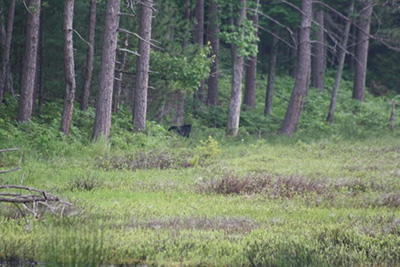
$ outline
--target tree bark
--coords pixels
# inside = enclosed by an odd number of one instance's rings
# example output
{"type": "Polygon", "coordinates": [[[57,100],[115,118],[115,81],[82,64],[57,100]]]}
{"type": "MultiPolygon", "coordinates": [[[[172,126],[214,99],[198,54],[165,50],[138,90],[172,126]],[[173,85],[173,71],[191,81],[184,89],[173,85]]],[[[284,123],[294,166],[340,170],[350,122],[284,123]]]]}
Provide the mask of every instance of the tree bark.
{"type": "Polygon", "coordinates": [[[325,42],[324,29],[323,31],[324,25],[324,10],[319,10],[315,12],[315,20],[318,26],[316,33],[316,41],[313,46],[312,69],[312,83],[315,88],[319,89],[320,92],[324,91],[324,85],[325,63],[325,48],[324,44],[325,42]]]}
{"type": "MultiPolygon", "coordinates": [[[[185,94],[185,92],[179,90],[175,92],[176,96],[174,99],[176,104],[175,107],[176,107],[174,111],[175,111],[173,120],[173,124],[175,125],[179,125],[183,123],[184,119],[185,94]]],[[[184,19],[185,23],[190,23],[190,0],[185,0],[184,19]]],[[[187,33],[185,34],[186,38],[182,43],[182,48],[184,52],[187,50],[189,32],[185,32],[187,33]]]]}
{"type": "Polygon", "coordinates": [[[299,47],[298,41],[299,37],[298,30],[295,30],[294,33],[294,41],[297,43],[294,43],[292,47],[290,49],[290,61],[292,62],[291,66],[289,70],[289,74],[292,78],[296,78],[297,74],[297,70],[298,52],[298,45],[299,47]]]}
{"type": "Polygon", "coordinates": [[[220,31],[219,24],[218,19],[219,21],[219,11],[218,6],[214,0],[210,0],[209,13],[207,32],[207,38],[208,42],[210,42],[213,55],[214,55],[214,60],[211,66],[210,75],[207,82],[208,84],[207,102],[208,106],[217,106],[218,104],[219,84],[219,80],[218,76],[219,72],[219,35],[220,31]]]}
{"type": "Polygon", "coordinates": [[[90,0],[90,7],[89,22],[88,29],[89,27],[88,37],[88,41],[90,45],[88,48],[87,53],[85,71],[84,78],[84,82],[82,90],[81,99],[81,110],[86,110],[88,107],[89,98],[93,72],[94,57],[95,35],[96,20],[97,6],[97,0],[90,0]]]}
{"type": "Polygon", "coordinates": [[[135,127],[135,131],[145,131],[146,125],[147,100],[149,71],[150,55],[150,44],[152,25],[152,16],[153,0],[148,0],[143,3],[141,9],[141,13],[139,29],[139,35],[143,38],[139,40],[139,52],[140,56],[137,61],[136,86],[135,85],[134,103],[133,120],[135,127]]]}
{"type": "MultiPolygon", "coordinates": [[[[118,77],[116,81],[115,82],[115,89],[113,93],[113,112],[117,114],[119,113],[119,105],[121,92],[122,88],[122,84],[123,76],[127,58],[127,53],[125,52],[121,52],[119,61],[120,63],[117,77],[118,77]]],[[[126,35],[123,41],[122,47],[127,50],[129,43],[129,34],[126,34],[126,35]]]]}
{"type": "Polygon", "coordinates": [[[184,121],[184,103],[185,105],[184,99],[184,95],[182,92],[178,91],[175,92],[175,97],[174,97],[176,105],[175,106],[175,114],[172,123],[174,125],[179,125],[177,126],[183,125],[184,121]]]}
{"type": "Polygon", "coordinates": [[[266,96],[265,104],[264,115],[268,115],[272,114],[273,108],[273,94],[274,90],[275,72],[277,58],[278,50],[278,38],[275,36],[273,36],[273,42],[269,63],[269,67],[268,80],[266,96]]]}
{"type": "MultiPolygon", "coordinates": [[[[191,0],[185,0],[184,3],[184,19],[185,23],[190,23],[191,5],[191,0]]],[[[182,45],[183,48],[186,49],[189,43],[190,35],[190,33],[188,29],[184,29],[184,33],[182,45]]]]}
{"type": "MultiPolygon", "coordinates": [[[[239,124],[241,103],[242,93],[242,82],[244,59],[239,53],[239,47],[234,44],[232,46],[232,54],[233,66],[232,83],[231,96],[227,126],[227,135],[237,136],[238,132],[239,124]]],[[[235,27],[240,27],[246,15],[246,0],[239,0],[239,5],[238,16],[235,21],[235,27]]]]}
{"type": "Polygon", "coordinates": [[[367,2],[363,2],[362,7],[360,14],[360,20],[358,32],[356,51],[356,58],[355,71],[353,93],[353,98],[360,101],[364,101],[365,95],[365,86],[366,80],[367,62],[368,56],[369,38],[370,26],[372,10],[372,4],[367,2]]]}
{"type": "Polygon", "coordinates": [[[61,130],[65,135],[69,135],[72,121],[74,103],[76,86],[75,75],[75,64],[74,60],[73,39],[73,24],[74,4],[74,0],[65,0],[64,15],[64,67],[66,87],[66,91],[64,101],[64,106],[61,123],[61,130]]]}
{"type": "MultiPolygon", "coordinates": [[[[196,1],[195,12],[195,16],[196,22],[194,30],[194,43],[198,44],[203,47],[204,39],[204,0],[198,0],[196,1]]],[[[200,86],[198,90],[197,95],[195,92],[195,104],[197,101],[197,97],[201,102],[205,102],[205,84],[204,80],[200,80],[200,86]]]]}
{"type": "Polygon", "coordinates": [[[43,104],[44,92],[44,56],[45,46],[44,41],[45,39],[43,25],[45,25],[45,16],[44,9],[42,9],[41,12],[40,25],[41,25],[40,29],[39,48],[39,56],[38,54],[39,60],[39,64],[38,68],[39,72],[38,77],[38,98],[39,114],[41,113],[43,104]]]}
{"type": "MultiPolygon", "coordinates": [[[[252,109],[256,108],[255,107],[256,97],[256,87],[257,65],[257,54],[256,56],[252,56],[247,60],[246,65],[245,86],[244,98],[243,103],[252,109]]],[[[253,22],[256,28],[257,27],[259,19],[258,13],[256,11],[255,14],[250,18],[253,22]]],[[[256,0],[257,9],[258,11],[259,0],[256,0]]],[[[258,31],[256,31],[256,35],[258,38],[258,31]]]]}
{"type": "Polygon", "coordinates": [[[4,90],[3,86],[5,78],[5,65],[3,65],[3,60],[4,62],[5,57],[6,37],[6,28],[3,21],[5,20],[4,15],[4,10],[2,5],[0,5],[0,59],[1,63],[0,68],[0,111],[1,109],[2,102],[3,100],[4,90]]]}
{"type": "Polygon", "coordinates": [[[348,19],[345,26],[345,30],[343,38],[342,48],[339,47],[340,51],[339,54],[339,63],[334,85],[332,90],[332,94],[330,106],[327,118],[327,122],[332,123],[333,122],[334,114],[336,108],[338,91],[341,78],[344,66],[346,53],[346,50],[348,42],[351,25],[352,22],[351,17],[353,16],[355,0],[351,0],[350,6],[349,8],[348,15],[349,21],[348,19]]]}
{"type": "Polygon", "coordinates": [[[1,38],[5,38],[4,47],[2,57],[0,79],[0,109],[2,103],[4,92],[9,92],[13,94],[12,82],[11,75],[10,54],[12,42],[13,28],[14,22],[15,6],[16,0],[11,0],[9,5],[8,14],[7,29],[5,33],[6,35],[1,38]]]}
{"type": "Polygon", "coordinates": [[[30,0],[28,3],[28,9],[29,7],[27,22],[27,29],[24,58],[23,62],[21,82],[19,105],[18,118],[18,122],[25,122],[29,121],[32,115],[32,103],[33,99],[34,83],[31,81],[34,81],[37,69],[37,62],[40,21],[41,0],[30,0]]]}
{"type": "Polygon", "coordinates": [[[107,0],[104,37],[99,84],[99,90],[96,102],[96,108],[95,121],[93,135],[93,139],[99,138],[99,136],[104,135],[105,139],[108,140],[111,127],[111,120],[112,98],[114,79],[115,64],[117,43],[118,36],[119,18],[121,0],[107,0]]]}
{"type": "Polygon", "coordinates": [[[312,0],[302,0],[302,19],[300,33],[299,57],[298,66],[294,87],[286,114],[280,132],[282,134],[292,136],[296,129],[299,121],[304,101],[308,92],[307,82],[308,83],[310,68],[311,56],[310,34],[312,15],[312,0]]]}

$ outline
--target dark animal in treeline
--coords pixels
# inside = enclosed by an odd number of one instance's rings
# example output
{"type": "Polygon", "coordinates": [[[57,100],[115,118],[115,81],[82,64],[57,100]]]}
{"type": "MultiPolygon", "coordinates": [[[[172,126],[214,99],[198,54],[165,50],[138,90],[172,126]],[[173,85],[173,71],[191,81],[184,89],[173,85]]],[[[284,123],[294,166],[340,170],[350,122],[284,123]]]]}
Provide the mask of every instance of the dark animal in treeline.
{"type": "Polygon", "coordinates": [[[188,125],[177,126],[173,126],[168,129],[168,131],[174,131],[180,135],[184,136],[185,137],[189,137],[191,130],[192,125],[188,124],[188,125]]]}

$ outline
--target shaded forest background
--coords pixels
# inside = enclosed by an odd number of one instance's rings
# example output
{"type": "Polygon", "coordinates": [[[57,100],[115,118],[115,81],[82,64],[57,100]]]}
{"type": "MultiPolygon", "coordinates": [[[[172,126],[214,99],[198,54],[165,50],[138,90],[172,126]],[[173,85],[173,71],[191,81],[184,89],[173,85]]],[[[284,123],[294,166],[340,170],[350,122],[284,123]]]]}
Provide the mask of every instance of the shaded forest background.
{"type": "Polygon", "coordinates": [[[51,124],[58,127],[66,135],[79,133],[77,129],[83,127],[86,134],[91,131],[89,139],[104,135],[108,140],[113,115],[113,123],[123,120],[124,129],[148,132],[148,122],[169,126],[174,125],[192,124],[199,128],[218,129],[234,136],[242,134],[264,135],[280,133],[291,136],[296,130],[323,133],[343,133],[343,129],[363,130],[395,128],[395,99],[400,90],[398,41],[399,5],[396,1],[296,1],[222,0],[116,1],[4,0],[0,5],[1,60],[0,91],[1,98],[0,117],[6,134],[7,125],[26,127],[15,123],[38,121],[42,125],[51,124]],[[340,112],[327,124],[328,106],[332,106],[335,76],[338,86],[336,99],[340,112]],[[91,54],[93,58],[93,76],[88,75],[91,54]],[[114,18],[115,30],[106,31],[114,18]],[[113,42],[118,48],[109,47],[108,42],[113,42]],[[336,74],[343,67],[343,75],[336,74]],[[37,28],[33,27],[36,15],[37,28]]]}

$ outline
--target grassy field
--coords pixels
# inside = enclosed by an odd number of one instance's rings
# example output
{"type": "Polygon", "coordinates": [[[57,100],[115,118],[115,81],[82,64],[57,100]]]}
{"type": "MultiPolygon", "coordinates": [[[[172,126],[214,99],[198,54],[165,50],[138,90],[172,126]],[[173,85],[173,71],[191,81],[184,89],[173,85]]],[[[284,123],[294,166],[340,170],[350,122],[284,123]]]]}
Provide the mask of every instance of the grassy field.
{"type": "MultiPolygon", "coordinates": [[[[131,149],[117,150],[100,142],[84,145],[69,144],[53,153],[44,149],[42,154],[25,153],[21,171],[0,175],[0,184],[20,184],[23,176],[23,185],[46,190],[74,204],[62,217],[45,212],[37,220],[28,215],[24,218],[15,206],[0,202],[0,261],[28,263],[33,261],[50,265],[63,263],[67,265],[134,264],[177,266],[277,266],[400,265],[400,137],[384,137],[352,141],[334,137],[311,142],[279,137],[270,140],[251,138],[245,140],[216,137],[202,140],[172,136],[162,139],[162,146],[150,143],[148,136],[146,149],[131,149]]],[[[2,155],[3,168],[18,161],[19,153],[2,155]]]]}

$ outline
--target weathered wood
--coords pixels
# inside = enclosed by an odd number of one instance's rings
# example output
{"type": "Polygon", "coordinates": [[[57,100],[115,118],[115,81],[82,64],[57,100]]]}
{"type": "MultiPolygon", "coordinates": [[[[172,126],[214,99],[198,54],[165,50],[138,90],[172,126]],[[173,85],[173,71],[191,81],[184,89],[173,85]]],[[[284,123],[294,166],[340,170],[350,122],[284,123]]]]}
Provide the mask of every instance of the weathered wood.
{"type": "Polygon", "coordinates": [[[32,214],[36,218],[38,217],[39,205],[45,206],[47,208],[53,213],[56,213],[57,209],[61,208],[60,214],[62,215],[64,211],[66,206],[72,206],[72,203],[67,202],[47,192],[42,190],[24,186],[14,185],[1,185],[0,190],[25,190],[26,194],[9,192],[0,192],[0,202],[16,204],[18,208],[24,217],[25,216],[22,211],[18,206],[18,204],[22,204],[25,209],[32,214]],[[31,207],[27,205],[31,203],[31,207]]]}

